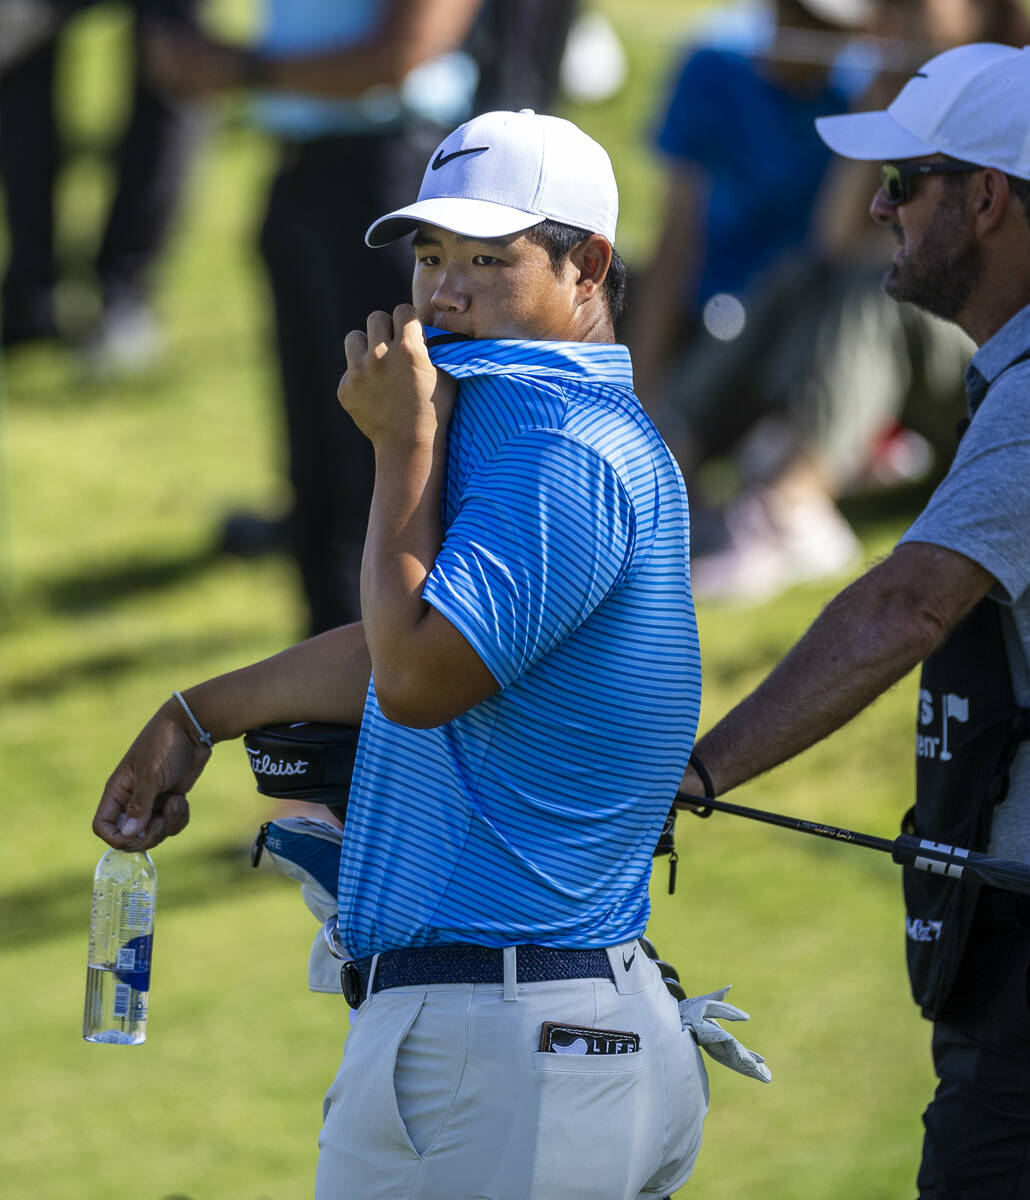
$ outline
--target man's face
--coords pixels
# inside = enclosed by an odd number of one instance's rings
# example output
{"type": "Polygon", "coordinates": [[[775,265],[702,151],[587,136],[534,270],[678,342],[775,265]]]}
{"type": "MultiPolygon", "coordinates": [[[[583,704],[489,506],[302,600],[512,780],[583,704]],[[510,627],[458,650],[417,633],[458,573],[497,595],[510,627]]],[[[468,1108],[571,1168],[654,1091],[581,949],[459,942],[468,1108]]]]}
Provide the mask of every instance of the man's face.
{"type": "Polygon", "coordinates": [[[912,182],[909,199],[895,206],[887,204],[882,189],[874,197],[871,213],[878,222],[890,225],[899,244],[893,262],[884,279],[884,291],[893,299],[912,303],[944,319],[954,319],[964,308],[982,273],[980,248],[968,225],[965,204],[968,176],[934,175],[912,182]]]}
{"type": "Polygon", "coordinates": [[[414,236],[415,262],[413,281],[413,304],[421,321],[440,329],[481,339],[573,340],[578,270],[568,261],[556,277],[545,249],[519,234],[497,239],[470,239],[431,225],[421,225],[414,236]]]}

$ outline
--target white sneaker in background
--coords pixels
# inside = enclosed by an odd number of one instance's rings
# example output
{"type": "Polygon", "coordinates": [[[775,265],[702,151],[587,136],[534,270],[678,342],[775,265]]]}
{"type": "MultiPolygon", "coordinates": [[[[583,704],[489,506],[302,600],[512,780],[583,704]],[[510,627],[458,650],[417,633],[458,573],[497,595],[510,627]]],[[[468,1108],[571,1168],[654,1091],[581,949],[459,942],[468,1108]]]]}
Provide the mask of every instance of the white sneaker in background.
{"type": "Polygon", "coordinates": [[[695,599],[741,605],[756,604],[779,593],[792,585],[840,574],[859,560],[860,545],[853,531],[830,500],[814,499],[786,506],[769,493],[756,492],[743,496],[728,507],[724,516],[729,539],[725,548],[691,558],[691,582],[695,599]]]}
{"type": "Polygon", "coordinates": [[[801,582],[838,574],[855,565],[860,556],[860,544],[852,529],[833,503],[827,499],[794,507],[780,523],[782,544],[787,562],[788,583],[801,582]]]}
{"type": "Polygon", "coordinates": [[[81,347],[81,357],[87,374],[96,379],[108,379],[135,374],[146,370],[157,362],[164,350],[164,340],[148,307],[138,302],[120,302],[112,305],[105,310],[98,326],[85,340],[81,347]]]}

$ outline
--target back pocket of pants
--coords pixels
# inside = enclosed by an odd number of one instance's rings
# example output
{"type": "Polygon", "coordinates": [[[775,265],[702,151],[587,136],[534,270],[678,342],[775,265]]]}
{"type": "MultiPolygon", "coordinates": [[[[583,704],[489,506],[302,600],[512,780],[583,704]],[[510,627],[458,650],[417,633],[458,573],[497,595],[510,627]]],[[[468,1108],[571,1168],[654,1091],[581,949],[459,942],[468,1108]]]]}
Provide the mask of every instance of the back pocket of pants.
{"type": "Polygon", "coordinates": [[[535,1052],[533,1058],[538,1106],[537,1138],[532,1193],[534,1200],[595,1200],[637,1195],[642,1161],[647,1161],[653,1153],[657,1130],[647,1128],[651,1124],[646,1084],[646,1050],[623,1055],[578,1055],[535,1052]]]}

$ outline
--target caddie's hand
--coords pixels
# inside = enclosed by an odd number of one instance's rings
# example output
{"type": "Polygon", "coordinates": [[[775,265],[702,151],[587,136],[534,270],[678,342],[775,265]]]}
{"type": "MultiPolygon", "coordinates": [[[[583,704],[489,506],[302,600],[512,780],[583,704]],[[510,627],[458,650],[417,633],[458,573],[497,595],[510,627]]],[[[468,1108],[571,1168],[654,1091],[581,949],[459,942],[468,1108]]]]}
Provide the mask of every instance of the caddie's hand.
{"type": "MultiPolygon", "coordinates": [[[[683,775],[678,791],[685,796],[703,798],[705,794],[705,788],[702,780],[692,766],[688,765],[683,775]]],[[[696,811],[704,807],[704,799],[699,799],[697,803],[684,799],[678,794],[674,802],[674,807],[681,810],[696,811]]]]}
{"type": "Polygon", "coordinates": [[[749,1021],[749,1014],[723,1000],[729,990],[729,985],[712,993],[679,1001],[679,1007],[682,1029],[691,1029],[698,1044],[717,1062],[747,1076],[763,1082],[771,1082],[771,1073],[761,1055],[744,1047],[728,1032],[718,1024],[716,1019],[735,1021],[749,1021]]]}
{"type": "Polygon", "coordinates": [[[432,364],[426,347],[422,325],[410,304],[397,306],[392,315],[378,310],[368,316],[366,332],[351,331],[345,340],[347,370],[339,383],[338,396],[340,403],[376,448],[392,443],[404,448],[432,445],[446,429],[452,413],[456,388],[455,381],[432,364]]]}
{"type": "Polygon", "coordinates": [[[188,793],[203,769],[211,753],[179,719],[182,715],[174,700],[169,700],[151,719],[137,737],[107,782],[93,822],[93,833],[117,849],[149,849],[168,837],[180,833],[189,821],[188,793]]]}

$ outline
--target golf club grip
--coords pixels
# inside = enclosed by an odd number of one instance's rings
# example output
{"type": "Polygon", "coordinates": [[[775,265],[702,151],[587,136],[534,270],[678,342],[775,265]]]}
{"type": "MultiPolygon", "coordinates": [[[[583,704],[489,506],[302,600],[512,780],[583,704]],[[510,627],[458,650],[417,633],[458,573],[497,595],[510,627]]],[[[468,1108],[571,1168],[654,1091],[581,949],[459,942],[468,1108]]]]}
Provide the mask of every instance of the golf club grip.
{"type": "Polygon", "coordinates": [[[1030,866],[1016,861],[1003,859],[903,834],[893,842],[892,858],[895,862],[959,881],[976,883],[1008,891],[1030,894],[1030,866]]]}

